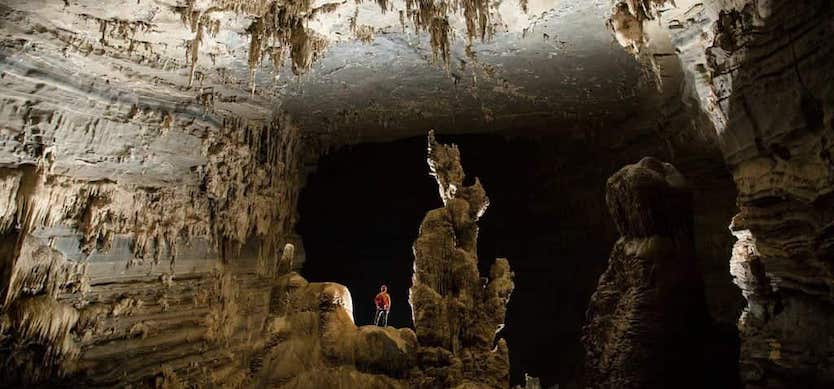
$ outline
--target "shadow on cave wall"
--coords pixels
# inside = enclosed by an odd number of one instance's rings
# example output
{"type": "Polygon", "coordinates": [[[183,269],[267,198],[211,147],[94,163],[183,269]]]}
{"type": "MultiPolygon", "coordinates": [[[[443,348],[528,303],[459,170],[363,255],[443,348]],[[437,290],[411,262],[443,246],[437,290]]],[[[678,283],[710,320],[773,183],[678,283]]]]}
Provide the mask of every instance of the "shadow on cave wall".
{"type": "MultiPolygon", "coordinates": [[[[628,150],[593,147],[582,141],[554,137],[532,138],[511,138],[495,135],[438,135],[441,141],[459,144],[467,176],[480,178],[492,202],[480,223],[479,252],[481,271],[485,273],[495,257],[507,257],[516,275],[516,288],[509,304],[507,325],[503,332],[510,346],[513,384],[522,384],[524,373],[540,377],[545,388],[559,383],[562,388],[578,386],[581,379],[584,351],[579,341],[586,307],[618,234],[605,206],[604,191],[606,179],[624,165],[649,154],[669,161],[661,147],[628,145],[628,150]]],[[[389,324],[399,327],[413,327],[408,299],[413,259],[411,247],[425,212],[442,206],[433,178],[428,175],[425,138],[421,137],[385,143],[363,144],[341,149],[322,158],[301,194],[299,232],[303,238],[307,256],[302,274],[312,281],[334,281],[348,286],[353,297],[356,324],[370,324],[373,313],[372,299],[381,283],[388,284],[394,301],[389,324]]],[[[710,342],[718,359],[726,360],[726,371],[712,371],[718,381],[725,382],[736,374],[737,344],[734,323],[741,306],[741,296],[729,277],[728,262],[733,241],[726,227],[735,211],[735,189],[720,157],[711,155],[673,161],[695,187],[696,239],[711,312],[721,329],[710,342]]]]}

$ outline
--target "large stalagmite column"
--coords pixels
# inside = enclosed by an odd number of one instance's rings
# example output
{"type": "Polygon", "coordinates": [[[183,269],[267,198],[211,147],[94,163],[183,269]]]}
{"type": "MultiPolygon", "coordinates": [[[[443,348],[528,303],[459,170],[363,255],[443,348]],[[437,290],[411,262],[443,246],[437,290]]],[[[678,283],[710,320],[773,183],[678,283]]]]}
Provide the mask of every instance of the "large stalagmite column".
{"type": "Polygon", "coordinates": [[[701,388],[702,349],[698,343],[707,322],[702,283],[696,264],[693,239],[691,195],[684,179],[672,165],[650,158],[645,158],[637,164],[626,166],[608,180],[606,191],[607,204],[621,236],[612,250],[608,268],[600,279],[587,311],[588,321],[583,330],[583,341],[587,353],[586,366],[587,388],[701,388]]]}
{"type": "Polygon", "coordinates": [[[477,221],[489,204],[483,188],[477,178],[472,186],[464,186],[464,175],[457,147],[438,144],[430,132],[428,161],[432,174],[437,180],[444,207],[430,211],[423,220],[418,238],[414,243],[415,269],[410,298],[419,345],[418,362],[422,373],[411,381],[413,386],[422,388],[455,387],[480,387],[505,388],[509,386],[509,364],[507,343],[502,339],[495,341],[496,334],[503,326],[507,303],[513,288],[512,276],[507,259],[498,259],[491,267],[490,280],[481,277],[477,264],[477,221]]]}

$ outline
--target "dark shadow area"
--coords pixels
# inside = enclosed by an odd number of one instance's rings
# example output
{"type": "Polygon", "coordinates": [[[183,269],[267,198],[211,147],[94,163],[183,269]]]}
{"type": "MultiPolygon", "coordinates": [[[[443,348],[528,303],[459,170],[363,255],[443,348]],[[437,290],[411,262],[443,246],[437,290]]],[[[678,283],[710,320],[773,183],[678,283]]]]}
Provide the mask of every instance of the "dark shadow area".
{"type": "MultiPolygon", "coordinates": [[[[623,166],[649,154],[665,160],[672,159],[654,144],[644,147],[628,144],[628,153],[592,145],[584,139],[542,138],[509,138],[497,135],[438,135],[439,142],[459,144],[464,169],[470,178],[479,177],[492,203],[481,220],[479,242],[480,267],[483,275],[496,257],[507,257],[515,274],[516,288],[509,303],[506,327],[500,335],[507,338],[510,348],[513,385],[523,383],[524,372],[541,378],[544,387],[560,384],[562,389],[581,386],[584,351],[580,339],[586,308],[618,234],[605,206],[604,189],[607,178],[623,166]]],[[[413,257],[411,247],[425,212],[441,206],[436,184],[427,172],[425,137],[385,143],[356,145],[323,156],[301,195],[299,232],[303,238],[307,256],[302,273],[311,281],[331,281],[345,284],[352,292],[357,325],[371,324],[374,310],[373,299],[381,282],[388,284],[393,301],[389,324],[397,327],[412,326],[407,298],[411,281],[413,257]]],[[[706,295],[729,312],[737,312],[740,295],[730,280],[728,264],[732,239],[726,227],[734,212],[735,188],[720,159],[696,158],[674,162],[683,173],[694,172],[693,187],[705,187],[695,192],[697,250],[706,252],[710,259],[701,259],[708,286],[717,288],[716,296],[706,295]]],[[[725,383],[736,372],[734,355],[739,347],[731,341],[734,331],[715,339],[716,351],[729,371],[709,372],[723,376],[712,381],[725,383]]]]}
{"type": "Polygon", "coordinates": [[[301,196],[299,208],[301,216],[297,229],[303,238],[307,258],[302,271],[307,280],[319,282],[328,281],[344,284],[350,289],[353,300],[355,321],[357,325],[373,324],[374,307],[373,299],[382,283],[387,284],[392,302],[388,325],[399,327],[413,327],[408,297],[414,257],[411,249],[423,217],[428,210],[442,206],[433,178],[428,175],[424,141],[416,139],[411,141],[382,144],[364,144],[342,149],[322,158],[314,173],[310,175],[301,196]]]}

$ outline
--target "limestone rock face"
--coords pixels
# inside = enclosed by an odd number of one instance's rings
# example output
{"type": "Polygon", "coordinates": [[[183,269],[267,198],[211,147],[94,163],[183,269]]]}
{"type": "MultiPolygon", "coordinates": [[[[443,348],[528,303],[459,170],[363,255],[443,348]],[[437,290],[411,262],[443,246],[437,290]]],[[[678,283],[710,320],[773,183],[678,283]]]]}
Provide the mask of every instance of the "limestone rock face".
{"type": "Polygon", "coordinates": [[[702,111],[710,117],[716,129],[719,143],[737,184],[740,213],[733,219],[731,228],[738,241],[732,253],[731,271],[749,304],[738,321],[742,341],[740,367],[743,382],[748,388],[803,387],[829,387],[834,383],[833,344],[830,334],[834,332],[834,277],[832,273],[832,240],[834,173],[832,133],[834,113],[834,75],[829,70],[834,58],[834,45],[825,37],[834,33],[834,10],[830,1],[818,0],[795,2],[737,0],[705,2],[678,1],[679,13],[668,15],[673,19],[685,12],[687,22],[670,33],[702,111]]]}
{"type": "Polygon", "coordinates": [[[256,387],[291,388],[408,388],[406,377],[413,365],[417,352],[417,340],[413,330],[388,327],[365,326],[357,328],[353,321],[351,295],[345,286],[332,283],[309,283],[294,271],[279,277],[272,290],[268,321],[265,328],[264,348],[251,362],[253,378],[249,384],[256,387]]]}
{"type": "Polygon", "coordinates": [[[720,12],[715,25],[715,40],[707,52],[711,71],[718,75],[711,86],[717,95],[727,99],[720,106],[726,120],[725,151],[739,190],[739,214],[734,218],[731,229],[739,239],[731,261],[734,277],[749,302],[738,323],[742,338],[741,357],[742,378],[750,389],[790,386],[827,387],[834,385],[834,297],[834,199],[834,167],[832,133],[834,126],[834,77],[829,69],[834,60],[834,44],[822,37],[834,35],[834,9],[830,1],[810,1],[787,3],[771,1],[757,4],[752,2],[720,12]]]}
{"type": "Polygon", "coordinates": [[[732,220],[731,230],[738,239],[731,258],[731,272],[748,303],[738,322],[742,342],[740,362],[741,378],[747,388],[830,387],[834,382],[833,345],[830,334],[834,333],[834,285],[832,240],[834,173],[832,131],[834,127],[834,74],[829,70],[834,60],[834,44],[827,37],[834,34],[834,8],[829,0],[789,1],[717,0],[712,1],[678,0],[660,16],[663,33],[639,38],[656,38],[666,33],[683,66],[687,87],[716,130],[717,140],[738,187],[739,214],[732,220]]]}
{"type": "MultiPolygon", "coordinates": [[[[0,196],[3,208],[0,217],[0,314],[8,318],[0,328],[0,342],[11,351],[0,356],[7,384],[43,384],[53,381],[92,385],[132,384],[153,377],[164,369],[184,382],[213,383],[204,370],[224,363],[228,371],[245,372],[237,363],[230,364],[230,352],[245,355],[257,348],[244,333],[259,330],[265,313],[262,301],[269,291],[262,279],[276,271],[277,247],[292,235],[300,173],[297,130],[284,120],[262,125],[232,119],[204,126],[203,151],[198,140],[191,151],[206,158],[189,167],[172,164],[176,177],[136,174],[136,161],[130,158],[113,160],[114,174],[99,170],[93,177],[65,165],[78,149],[51,147],[16,148],[21,165],[0,168],[0,196]],[[156,359],[167,361],[149,365],[140,361],[156,359]],[[46,315],[46,311],[64,313],[46,315]]],[[[90,131],[105,130],[108,122],[59,110],[36,114],[57,118],[49,127],[26,129],[57,138],[86,122],[90,131]]],[[[180,133],[195,122],[172,112],[164,130],[180,133]]],[[[147,117],[137,114],[143,126],[153,126],[147,117]]],[[[177,161],[172,152],[165,157],[177,161]]]]}
{"type": "Polygon", "coordinates": [[[507,303],[513,288],[512,276],[507,259],[498,259],[491,267],[490,280],[481,277],[478,269],[477,246],[477,221],[488,205],[488,200],[479,181],[469,186],[464,185],[465,178],[457,147],[438,144],[430,132],[429,137],[429,166],[438,183],[444,207],[430,211],[423,220],[418,238],[414,243],[415,271],[410,296],[419,347],[417,362],[421,372],[412,379],[412,386],[423,388],[450,387],[484,387],[503,388],[509,386],[509,364],[507,343],[502,339],[495,341],[495,335],[503,326],[507,303]]]}
{"type": "Polygon", "coordinates": [[[672,165],[646,157],[637,164],[626,166],[607,181],[606,196],[608,206],[621,234],[611,253],[608,268],[601,277],[589,305],[582,340],[586,349],[586,386],[596,388],[633,388],[702,387],[698,374],[684,374],[699,370],[702,364],[702,350],[697,344],[708,321],[700,275],[696,268],[692,230],[691,196],[684,179],[672,165]]]}

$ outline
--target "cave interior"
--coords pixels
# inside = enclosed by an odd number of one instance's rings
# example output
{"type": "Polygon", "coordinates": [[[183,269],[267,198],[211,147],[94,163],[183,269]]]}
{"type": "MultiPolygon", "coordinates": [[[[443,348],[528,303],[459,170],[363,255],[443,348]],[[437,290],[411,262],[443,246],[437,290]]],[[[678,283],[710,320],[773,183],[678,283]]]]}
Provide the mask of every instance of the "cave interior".
{"type": "Polygon", "coordinates": [[[579,2],[552,0],[388,0],[344,2],[285,0],[0,0],[0,387],[309,388],[693,388],[834,388],[834,71],[834,3],[828,0],[607,0],[579,2]],[[378,293],[384,284],[390,297],[386,325],[378,325],[378,293]]]}

